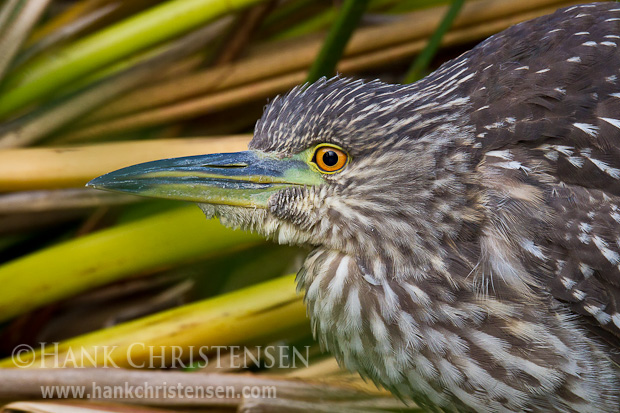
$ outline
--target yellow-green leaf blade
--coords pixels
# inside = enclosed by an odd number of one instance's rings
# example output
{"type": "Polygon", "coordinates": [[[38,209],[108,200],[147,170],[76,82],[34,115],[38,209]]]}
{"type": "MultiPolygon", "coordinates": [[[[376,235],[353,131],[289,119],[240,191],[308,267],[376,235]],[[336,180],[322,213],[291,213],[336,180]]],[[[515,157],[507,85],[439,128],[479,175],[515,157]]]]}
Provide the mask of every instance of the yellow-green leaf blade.
{"type": "Polygon", "coordinates": [[[215,220],[206,220],[200,209],[194,206],[187,206],[101,231],[48,248],[0,266],[0,320],[4,320],[46,304],[68,297],[85,290],[108,283],[142,271],[173,265],[239,245],[259,242],[260,238],[256,235],[240,231],[233,231],[222,226],[215,220]]]}
{"type": "Polygon", "coordinates": [[[10,358],[0,361],[0,368],[23,367],[86,367],[90,365],[113,367],[161,367],[170,361],[174,350],[178,356],[193,354],[197,359],[200,355],[199,348],[206,345],[202,354],[206,354],[216,346],[227,346],[246,343],[262,338],[269,334],[291,328],[306,328],[308,323],[301,297],[296,294],[293,274],[282,277],[194,303],[77,337],[46,348],[43,355],[38,351],[22,354],[15,360],[10,358]],[[148,365],[154,362],[158,365],[148,365]]]}
{"type": "Polygon", "coordinates": [[[249,6],[262,0],[172,0],[152,8],[70,45],[52,56],[43,56],[7,78],[0,101],[0,117],[43,97],[57,88],[131,54],[176,36],[222,15],[249,6]]]}

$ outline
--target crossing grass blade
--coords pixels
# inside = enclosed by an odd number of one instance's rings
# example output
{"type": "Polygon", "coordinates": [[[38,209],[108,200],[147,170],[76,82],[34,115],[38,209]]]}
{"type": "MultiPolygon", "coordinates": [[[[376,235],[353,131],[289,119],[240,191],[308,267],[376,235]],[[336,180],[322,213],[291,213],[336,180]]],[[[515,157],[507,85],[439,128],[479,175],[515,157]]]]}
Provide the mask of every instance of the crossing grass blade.
{"type": "Polygon", "coordinates": [[[307,78],[307,82],[312,83],[324,76],[329,77],[335,74],[336,66],[341,57],[350,38],[360,21],[367,7],[369,0],[345,0],[339,13],[324,42],[320,52],[316,59],[310,68],[307,78]]]}
{"type": "Polygon", "coordinates": [[[424,49],[418,56],[405,76],[404,83],[412,83],[422,78],[427,70],[429,65],[439,48],[442,40],[460,11],[466,0],[454,0],[445,15],[438,27],[429,40],[427,45],[424,49]]]}

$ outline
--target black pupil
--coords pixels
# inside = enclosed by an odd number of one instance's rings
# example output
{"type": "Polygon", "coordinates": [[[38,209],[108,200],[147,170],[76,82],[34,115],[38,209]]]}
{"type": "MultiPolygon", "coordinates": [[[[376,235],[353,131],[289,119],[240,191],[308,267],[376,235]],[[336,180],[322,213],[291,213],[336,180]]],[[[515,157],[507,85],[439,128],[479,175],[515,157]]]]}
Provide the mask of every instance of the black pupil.
{"type": "Polygon", "coordinates": [[[324,164],[331,167],[331,166],[335,166],[338,162],[338,154],[334,151],[329,151],[325,152],[322,159],[324,164]]]}

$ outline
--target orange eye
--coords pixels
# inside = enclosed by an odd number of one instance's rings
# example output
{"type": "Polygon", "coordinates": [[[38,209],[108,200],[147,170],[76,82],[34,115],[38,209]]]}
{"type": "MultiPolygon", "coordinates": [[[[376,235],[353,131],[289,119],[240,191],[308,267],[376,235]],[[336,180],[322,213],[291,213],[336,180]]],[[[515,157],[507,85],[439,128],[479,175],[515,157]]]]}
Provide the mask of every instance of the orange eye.
{"type": "Polygon", "coordinates": [[[346,164],[349,156],[341,149],[331,146],[320,146],[316,151],[314,155],[313,162],[318,166],[321,171],[328,173],[333,173],[342,169],[346,164]]]}

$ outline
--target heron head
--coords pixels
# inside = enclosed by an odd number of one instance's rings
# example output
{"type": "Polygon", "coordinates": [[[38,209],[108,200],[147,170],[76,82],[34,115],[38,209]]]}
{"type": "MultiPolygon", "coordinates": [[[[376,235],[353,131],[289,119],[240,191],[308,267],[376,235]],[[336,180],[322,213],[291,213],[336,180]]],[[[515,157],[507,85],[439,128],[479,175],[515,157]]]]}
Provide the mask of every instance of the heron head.
{"type": "Polygon", "coordinates": [[[457,152],[445,157],[456,139],[464,133],[455,104],[448,109],[422,95],[419,84],[408,86],[337,78],[299,87],[271,102],[258,122],[248,151],[167,159],[135,165],[99,177],[88,183],[91,187],[152,197],[167,198],[197,202],[208,216],[217,216],[224,225],[255,231],[281,243],[321,246],[351,255],[372,254],[414,256],[452,231],[456,212],[454,203],[460,203],[465,191],[460,175],[464,170],[464,160],[457,152]]]}

